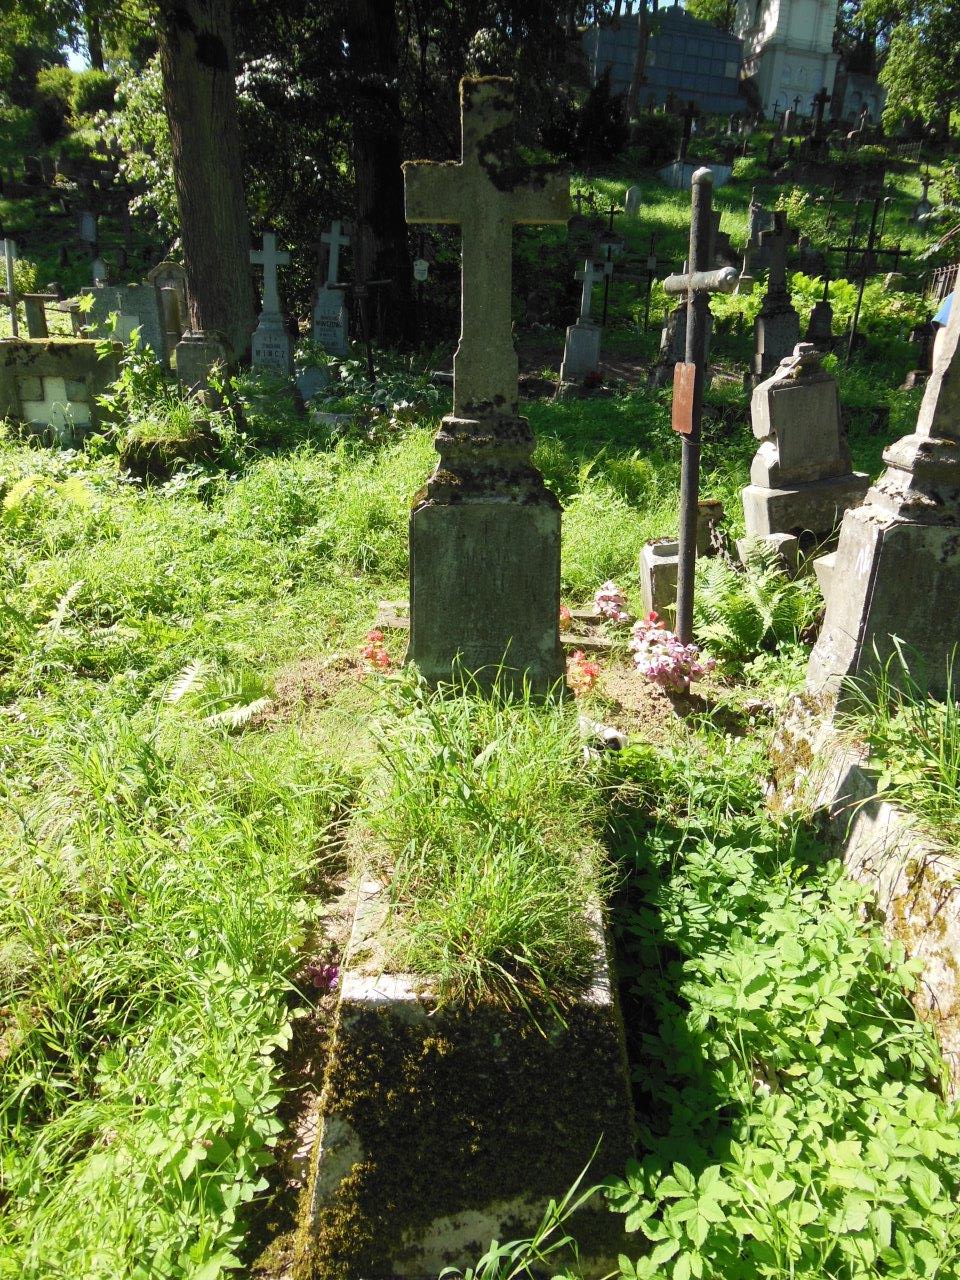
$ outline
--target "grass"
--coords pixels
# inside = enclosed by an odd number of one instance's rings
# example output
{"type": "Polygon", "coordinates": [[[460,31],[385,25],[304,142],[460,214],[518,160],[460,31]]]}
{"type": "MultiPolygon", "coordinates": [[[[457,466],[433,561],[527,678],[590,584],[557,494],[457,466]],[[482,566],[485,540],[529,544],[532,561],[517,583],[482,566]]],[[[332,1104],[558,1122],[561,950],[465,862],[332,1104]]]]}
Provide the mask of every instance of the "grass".
{"type": "Polygon", "coordinates": [[[599,944],[586,909],[603,901],[606,877],[598,833],[603,801],[581,756],[577,712],[568,702],[486,699],[469,686],[433,695],[408,685],[381,724],[377,762],[363,819],[382,843],[381,870],[388,874],[394,914],[393,962],[401,969],[438,977],[441,998],[460,1001],[492,996],[511,1001],[531,995],[565,998],[590,978],[599,944]]]}
{"type": "Polygon", "coordinates": [[[955,849],[960,841],[960,705],[956,683],[956,655],[948,673],[946,699],[933,698],[926,690],[921,663],[899,646],[871,679],[858,681],[851,686],[854,702],[845,720],[869,744],[871,763],[880,768],[878,787],[881,794],[913,815],[929,838],[942,848],[955,849]]]}

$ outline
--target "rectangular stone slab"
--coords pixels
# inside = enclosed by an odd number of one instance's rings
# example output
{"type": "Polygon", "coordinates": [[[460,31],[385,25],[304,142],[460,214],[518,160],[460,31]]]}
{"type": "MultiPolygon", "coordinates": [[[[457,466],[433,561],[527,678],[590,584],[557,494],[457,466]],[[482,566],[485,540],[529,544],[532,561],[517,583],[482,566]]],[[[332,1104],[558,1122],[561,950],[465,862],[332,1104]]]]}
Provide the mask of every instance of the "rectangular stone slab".
{"type": "MultiPolygon", "coordinates": [[[[437,1008],[428,981],[385,971],[375,959],[386,920],[386,891],[377,881],[360,881],[353,934],[343,971],[334,1042],[319,1104],[319,1131],[295,1254],[293,1280],[377,1280],[436,1277],[446,1265],[473,1265],[496,1238],[508,1240],[534,1231],[550,1198],[560,1198],[586,1167],[602,1134],[599,1152],[587,1175],[591,1183],[622,1169],[633,1152],[633,1115],[621,1022],[598,909],[584,907],[596,931],[598,950],[593,982],[564,1014],[563,1024],[538,1004],[535,1015],[483,1001],[474,1008],[437,1008]]],[[[572,1222],[587,1277],[609,1273],[625,1245],[622,1220],[605,1209],[599,1197],[572,1222]]]]}

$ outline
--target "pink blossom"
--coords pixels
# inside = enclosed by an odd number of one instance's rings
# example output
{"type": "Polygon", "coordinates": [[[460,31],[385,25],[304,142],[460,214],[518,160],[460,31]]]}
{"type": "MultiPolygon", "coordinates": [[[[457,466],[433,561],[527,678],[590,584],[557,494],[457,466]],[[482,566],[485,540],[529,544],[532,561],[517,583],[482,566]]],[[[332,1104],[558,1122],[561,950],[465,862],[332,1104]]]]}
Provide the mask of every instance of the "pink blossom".
{"type": "Polygon", "coordinates": [[[615,622],[622,622],[627,620],[629,616],[626,607],[627,602],[625,596],[615,582],[607,579],[595,594],[595,605],[597,612],[609,620],[615,622]]]}
{"type": "Polygon", "coordinates": [[[580,696],[591,691],[599,679],[600,667],[597,662],[586,659],[582,650],[576,650],[569,658],[567,668],[567,683],[576,696],[580,696]]]}
{"type": "Polygon", "coordinates": [[[630,646],[638,672],[650,681],[671,692],[686,692],[692,682],[713,671],[715,667],[715,659],[702,655],[696,644],[684,645],[674,633],[664,626],[656,613],[652,612],[633,626],[630,646]]]}
{"type": "Polygon", "coordinates": [[[377,629],[372,629],[367,634],[367,643],[361,650],[361,656],[369,668],[383,670],[389,669],[393,661],[384,646],[384,633],[377,629]]]}

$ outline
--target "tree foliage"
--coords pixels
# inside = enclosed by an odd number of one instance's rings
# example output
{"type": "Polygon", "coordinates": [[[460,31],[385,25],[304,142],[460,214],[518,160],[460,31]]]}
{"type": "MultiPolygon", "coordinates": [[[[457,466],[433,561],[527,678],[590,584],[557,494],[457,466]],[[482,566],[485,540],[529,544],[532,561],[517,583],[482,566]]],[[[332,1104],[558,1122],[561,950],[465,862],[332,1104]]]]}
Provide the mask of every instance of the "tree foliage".
{"type": "MultiPolygon", "coordinates": [[[[960,3],[956,0],[904,0],[895,12],[898,19],[891,29],[888,53],[880,77],[888,95],[884,116],[886,121],[895,122],[905,117],[918,115],[929,121],[943,119],[957,99],[960,88],[960,3]]],[[[867,12],[893,13],[893,6],[863,0],[867,12]]]]}

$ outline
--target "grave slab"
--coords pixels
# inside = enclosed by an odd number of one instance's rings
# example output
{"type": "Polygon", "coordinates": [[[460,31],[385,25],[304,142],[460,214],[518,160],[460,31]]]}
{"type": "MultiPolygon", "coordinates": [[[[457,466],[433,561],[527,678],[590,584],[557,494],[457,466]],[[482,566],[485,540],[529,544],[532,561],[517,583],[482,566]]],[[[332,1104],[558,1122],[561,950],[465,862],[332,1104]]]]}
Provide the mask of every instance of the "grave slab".
{"type": "Polygon", "coordinates": [[[84,437],[100,425],[101,412],[96,399],[117,376],[121,347],[114,343],[112,354],[101,356],[96,341],[72,339],[10,339],[0,341],[0,415],[21,423],[32,433],[71,447],[82,442],[84,437]]]}
{"type": "MultiPolygon", "coordinates": [[[[621,1170],[633,1147],[633,1117],[623,1032],[599,909],[585,908],[597,943],[595,971],[590,984],[559,1019],[537,1006],[538,1027],[528,1012],[481,1001],[472,1008],[438,1006],[430,980],[384,969],[382,941],[389,928],[388,891],[378,880],[359,879],[352,935],[343,963],[334,1044],[317,1109],[318,1139],[305,1200],[293,1271],[312,1280],[365,1280],[372,1277],[434,1278],[444,1266],[473,1264],[493,1238],[512,1238],[535,1229],[548,1201],[571,1186],[601,1142],[590,1178],[621,1170]]],[[[622,1224],[597,1199],[570,1224],[580,1243],[585,1276],[600,1276],[614,1266],[623,1241],[622,1224]]]]}
{"type": "Polygon", "coordinates": [[[167,345],[162,311],[156,289],[150,283],[115,286],[99,285],[90,290],[93,302],[84,322],[85,331],[93,335],[106,335],[108,317],[115,312],[119,315],[115,335],[121,341],[128,341],[134,328],[140,328],[141,344],[153,351],[159,361],[167,367],[167,345]]]}

